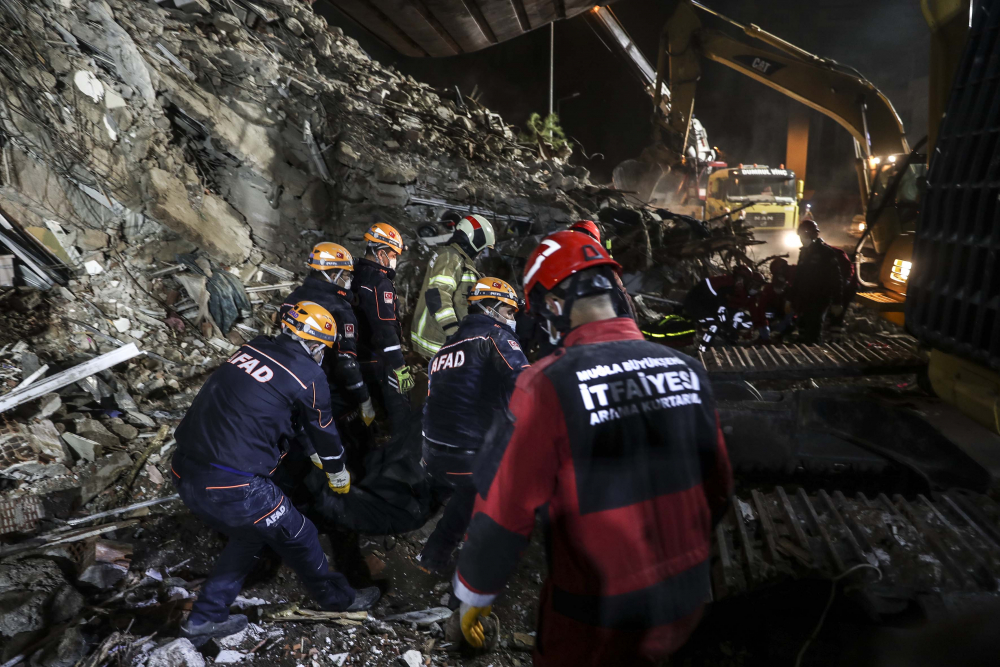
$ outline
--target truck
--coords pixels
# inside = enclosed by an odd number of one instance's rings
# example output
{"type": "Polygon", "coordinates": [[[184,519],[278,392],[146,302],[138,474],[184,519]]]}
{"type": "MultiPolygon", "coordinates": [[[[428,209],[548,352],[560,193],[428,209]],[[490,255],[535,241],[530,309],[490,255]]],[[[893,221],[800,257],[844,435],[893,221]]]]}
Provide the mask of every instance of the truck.
{"type": "Polygon", "coordinates": [[[782,167],[775,168],[757,164],[713,169],[709,176],[705,204],[705,219],[712,219],[731,211],[741,210],[737,215],[745,216],[746,222],[753,228],[755,237],[788,250],[798,248],[799,241],[796,231],[799,221],[799,205],[803,192],[803,183],[795,179],[795,173],[782,167]]]}

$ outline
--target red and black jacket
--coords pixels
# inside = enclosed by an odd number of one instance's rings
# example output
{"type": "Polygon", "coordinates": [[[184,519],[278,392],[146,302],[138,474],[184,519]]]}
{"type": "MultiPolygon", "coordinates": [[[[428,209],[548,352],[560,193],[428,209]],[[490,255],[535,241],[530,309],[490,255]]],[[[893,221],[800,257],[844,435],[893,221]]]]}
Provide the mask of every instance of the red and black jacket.
{"type": "Polygon", "coordinates": [[[707,376],[698,362],[669,348],[645,341],[632,319],[619,318],[586,324],[571,331],[562,348],[521,373],[509,405],[514,420],[505,434],[484,446],[475,479],[479,494],[454,581],[457,597],[474,607],[491,603],[511,574],[535,524],[535,511],[542,508],[547,522],[550,575],[542,611],[603,631],[659,629],[699,611],[710,595],[709,564],[711,527],[724,511],[732,489],[731,471],[707,376]]]}

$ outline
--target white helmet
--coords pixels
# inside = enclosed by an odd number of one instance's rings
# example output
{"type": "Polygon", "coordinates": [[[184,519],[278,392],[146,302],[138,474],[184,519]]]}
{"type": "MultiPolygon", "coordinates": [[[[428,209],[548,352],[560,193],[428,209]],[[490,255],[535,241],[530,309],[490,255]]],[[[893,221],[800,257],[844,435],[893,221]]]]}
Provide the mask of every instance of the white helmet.
{"type": "Polygon", "coordinates": [[[456,233],[460,232],[464,234],[469,245],[475,253],[481,252],[487,247],[492,248],[495,243],[495,234],[492,225],[485,217],[478,215],[469,215],[458,222],[455,228],[456,233]]]}

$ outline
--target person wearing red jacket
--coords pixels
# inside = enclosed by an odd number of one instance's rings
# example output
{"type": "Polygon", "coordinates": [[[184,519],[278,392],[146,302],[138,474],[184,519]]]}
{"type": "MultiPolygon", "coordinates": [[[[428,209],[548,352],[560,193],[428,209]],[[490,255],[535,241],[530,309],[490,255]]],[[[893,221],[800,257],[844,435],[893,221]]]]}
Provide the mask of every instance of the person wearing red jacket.
{"type": "Polygon", "coordinates": [[[670,348],[645,341],[634,321],[616,314],[610,293],[617,288],[612,274],[621,269],[595,241],[568,230],[545,237],[527,261],[524,283],[530,309],[542,315],[549,331],[563,339],[561,347],[519,375],[509,406],[510,421],[493,429],[473,475],[478,497],[453,581],[464,637],[476,647],[484,643],[481,617],[488,615],[528,542],[539,510],[546,524],[549,575],[542,590],[534,659],[535,666],[631,666],[657,664],[682,645],[696,626],[710,597],[710,537],[713,524],[723,516],[732,492],[731,470],[708,378],[697,361],[670,348]]]}
{"type": "Polygon", "coordinates": [[[772,333],[782,334],[791,326],[792,316],[789,306],[787,307],[789,292],[795,267],[790,265],[784,258],[779,257],[770,261],[771,282],[764,284],[751,312],[753,324],[760,334],[760,340],[765,343],[770,342],[772,333]]]}

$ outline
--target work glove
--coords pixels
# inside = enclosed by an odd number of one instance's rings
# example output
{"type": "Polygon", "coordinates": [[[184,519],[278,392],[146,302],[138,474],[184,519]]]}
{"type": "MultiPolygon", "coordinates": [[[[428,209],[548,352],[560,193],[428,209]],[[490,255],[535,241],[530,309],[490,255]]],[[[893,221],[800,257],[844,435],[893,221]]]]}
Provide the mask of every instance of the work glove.
{"type": "Polygon", "coordinates": [[[375,418],[375,410],[372,403],[372,400],[369,398],[362,403],[360,407],[361,416],[366,426],[370,426],[375,418]]]}
{"type": "MultiPolygon", "coordinates": [[[[346,494],[350,489],[350,475],[346,467],[338,473],[326,473],[329,487],[336,493],[341,494],[346,494]]],[[[313,453],[309,458],[315,466],[321,470],[323,470],[322,462],[317,453],[313,453]]]]}
{"type": "Polygon", "coordinates": [[[401,394],[405,394],[413,387],[415,383],[410,373],[409,367],[405,365],[392,370],[388,381],[391,387],[401,394]]]}
{"type": "Polygon", "coordinates": [[[350,488],[350,474],[346,468],[337,473],[326,473],[328,484],[332,491],[338,494],[345,494],[349,492],[350,488]]]}
{"type": "Polygon", "coordinates": [[[474,607],[462,602],[460,609],[460,624],[463,635],[470,645],[476,648],[481,648],[485,641],[485,632],[482,623],[480,619],[489,616],[491,612],[491,605],[480,607],[474,607]]]}

